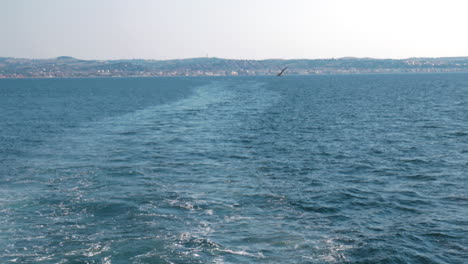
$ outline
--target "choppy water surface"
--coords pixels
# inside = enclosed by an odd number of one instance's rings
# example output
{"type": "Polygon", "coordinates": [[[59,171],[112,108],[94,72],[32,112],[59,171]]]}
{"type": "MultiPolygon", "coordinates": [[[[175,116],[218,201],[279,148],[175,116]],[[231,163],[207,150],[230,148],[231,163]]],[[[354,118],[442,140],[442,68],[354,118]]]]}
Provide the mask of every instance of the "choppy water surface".
{"type": "Polygon", "coordinates": [[[135,79],[0,80],[0,262],[35,263],[468,263],[468,74],[446,74],[441,75],[376,75],[344,76],[135,79]]]}

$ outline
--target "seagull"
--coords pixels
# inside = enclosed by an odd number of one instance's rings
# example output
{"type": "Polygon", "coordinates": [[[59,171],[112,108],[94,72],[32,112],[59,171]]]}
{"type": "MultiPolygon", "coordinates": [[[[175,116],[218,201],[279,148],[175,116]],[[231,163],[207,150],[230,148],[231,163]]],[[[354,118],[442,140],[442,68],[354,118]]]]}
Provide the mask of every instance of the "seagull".
{"type": "Polygon", "coordinates": [[[278,77],[281,76],[288,67],[286,67],[282,70],[281,71],[281,72],[277,74],[278,77]]]}

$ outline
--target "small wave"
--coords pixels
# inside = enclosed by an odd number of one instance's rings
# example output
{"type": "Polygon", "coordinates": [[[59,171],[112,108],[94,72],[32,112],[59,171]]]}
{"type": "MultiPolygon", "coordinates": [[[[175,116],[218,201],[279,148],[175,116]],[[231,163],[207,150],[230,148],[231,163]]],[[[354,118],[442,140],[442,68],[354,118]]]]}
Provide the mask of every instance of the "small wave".
{"type": "Polygon", "coordinates": [[[253,217],[237,216],[225,216],[224,218],[225,222],[229,222],[228,223],[232,222],[236,222],[244,220],[249,220],[253,219],[253,217]]]}
{"type": "Polygon", "coordinates": [[[304,211],[310,212],[321,213],[325,214],[336,213],[340,211],[340,208],[321,206],[317,206],[305,205],[294,202],[290,203],[294,206],[299,208],[304,211]]]}
{"type": "Polygon", "coordinates": [[[311,255],[302,255],[301,258],[313,261],[313,262],[322,261],[329,263],[343,262],[343,261],[347,262],[348,260],[346,252],[354,248],[352,246],[343,244],[338,242],[337,239],[333,239],[329,238],[320,242],[315,248],[315,253],[311,255]]]}
{"type": "Polygon", "coordinates": [[[85,249],[76,250],[69,252],[68,252],[64,254],[68,256],[77,255],[81,255],[87,257],[93,257],[97,255],[99,255],[110,250],[110,247],[106,245],[103,245],[99,243],[93,243],[95,244],[91,244],[89,248],[85,249]]]}
{"type": "Polygon", "coordinates": [[[468,136],[468,132],[464,131],[456,131],[458,132],[454,132],[449,135],[451,135],[455,137],[464,137],[468,136]]]}
{"type": "Polygon", "coordinates": [[[402,161],[400,162],[415,164],[425,164],[430,162],[427,161],[422,159],[416,158],[404,158],[399,160],[402,161]]]}
{"type": "Polygon", "coordinates": [[[265,256],[260,252],[256,253],[252,253],[248,252],[245,250],[241,250],[237,251],[228,249],[218,249],[218,251],[227,253],[237,255],[247,256],[257,258],[265,258],[265,256]]]}
{"type": "Polygon", "coordinates": [[[195,205],[191,202],[187,201],[175,200],[171,200],[173,201],[169,201],[169,203],[171,206],[181,208],[192,211],[199,209],[198,206],[195,205]]]}
{"type": "Polygon", "coordinates": [[[413,180],[428,181],[433,181],[437,180],[437,178],[433,176],[421,174],[416,174],[414,175],[410,175],[404,176],[405,178],[413,180]]]}
{"type": "Polygon", "coordinates": [[[458,202],[466,202],[464,203],[468,202],[468,196],[459,196],[451,195],[446,197],[445,197],[442,199],[458,202]]]}

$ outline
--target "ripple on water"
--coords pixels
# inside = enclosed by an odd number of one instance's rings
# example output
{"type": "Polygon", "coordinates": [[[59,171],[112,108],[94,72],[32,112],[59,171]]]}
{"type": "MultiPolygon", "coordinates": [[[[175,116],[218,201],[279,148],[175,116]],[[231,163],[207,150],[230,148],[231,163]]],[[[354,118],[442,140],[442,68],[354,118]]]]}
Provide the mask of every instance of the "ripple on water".
{"type": "MultiPolygon", "coordinates": [[[[266,77],[163,79],[106,81],[100,89],[87,81],[71,80],[51,80],[65,87],[74,87],[71,95],[61,95],[60,89],[37,88],[30,91],[32,99],[48,108],[55,104],[49,100],[54,94],[69,108],[50,108],[47,117],[31,105],[22,105],[24,111],[34,114],[46,127],[36,123],[34,133],[24,134],[32,123],[18,130],[4,124],[19,126],[26,115],[13,122],[4,113],[0,113],[2,134],[0,142],[7,142],[7,148],[0,156],[7,164],[0,168],[2,191],[0,195],[0,262],[41,263],[464,263],[466,259],[466,172],[466,117],[462,115],[467,97],[466,75],[291,76],[279,79],[266,77]],[[57,128],[58,113],[69,114],[69,122],[57,128]],[[94,98],[88,95],[88,85],[94,86],[94,98]],[[45,98],[36,92],[46,89],[50,97],[45,98]],[[10,138],[18,135],[19,139],[12,144],[10,138]]],[[[0,105],[11,110],[16,107],[0,98],[0,105]]]]}

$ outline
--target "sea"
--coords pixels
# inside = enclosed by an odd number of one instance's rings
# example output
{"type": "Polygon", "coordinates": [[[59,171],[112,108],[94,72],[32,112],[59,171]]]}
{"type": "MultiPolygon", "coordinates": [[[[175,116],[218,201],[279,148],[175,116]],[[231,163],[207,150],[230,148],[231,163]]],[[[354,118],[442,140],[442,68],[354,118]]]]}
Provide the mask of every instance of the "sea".
{"type": "Polygon", "coordinates": [[[468,73],[441,74],[389,74],[357,75],[135,78],[35,79],[0,79],[0,263],[85,263],[89,264],[170,263],[468,263],[468,73]]]}

